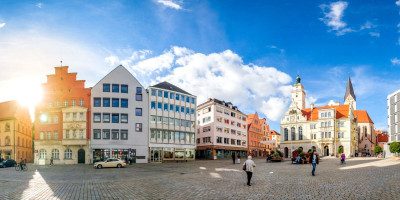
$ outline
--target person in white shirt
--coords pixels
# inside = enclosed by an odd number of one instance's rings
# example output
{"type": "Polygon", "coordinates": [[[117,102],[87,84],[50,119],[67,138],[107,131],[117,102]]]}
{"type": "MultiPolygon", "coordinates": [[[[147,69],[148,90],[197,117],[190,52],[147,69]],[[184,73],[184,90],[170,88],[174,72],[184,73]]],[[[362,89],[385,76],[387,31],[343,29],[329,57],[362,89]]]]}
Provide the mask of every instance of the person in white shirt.
{"type": "Polygon", "coordinates": [[[252,159],[252,156],[248,156],[248,160],[245,161],[243,165],[244,166],[246,166],[246,170],[245,170],[247,174],[247,181],[248,179],[247,185],[250,186],[251,186],[250,182],[252,177],[252,175],[254,171],[254,167],[256,167],[256,165],[252,159]]]}

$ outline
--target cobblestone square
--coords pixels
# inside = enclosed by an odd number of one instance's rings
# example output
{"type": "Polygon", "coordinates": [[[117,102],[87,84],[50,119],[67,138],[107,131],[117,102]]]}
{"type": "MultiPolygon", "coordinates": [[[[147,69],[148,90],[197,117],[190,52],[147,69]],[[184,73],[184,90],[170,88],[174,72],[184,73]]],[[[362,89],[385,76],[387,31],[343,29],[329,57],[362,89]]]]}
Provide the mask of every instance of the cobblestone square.
{"type": "Polygon", "coordinates": [[[0,169],[0,199],[8,200],[15,199],[397,199],[400,195],[400,163],[390,159],[360,158],[348,159],[346,165],[340,165],[339,159],[323,159],[317,167],[316,176],[311,176],[311,165],[293,165],[289,160],[279,163],[267,163],[262,159],[255,159],[257,166],[250,187],[246,185],[246,175],[239,164],[232,165],[231,160],[199,161],[184,163],[136,164],[120,169],[113,168],[101,169],[93,169],[91,165],[38,166],[28,165],[29,169],[23,172],[17,171],[13,168],[0,169]]]}

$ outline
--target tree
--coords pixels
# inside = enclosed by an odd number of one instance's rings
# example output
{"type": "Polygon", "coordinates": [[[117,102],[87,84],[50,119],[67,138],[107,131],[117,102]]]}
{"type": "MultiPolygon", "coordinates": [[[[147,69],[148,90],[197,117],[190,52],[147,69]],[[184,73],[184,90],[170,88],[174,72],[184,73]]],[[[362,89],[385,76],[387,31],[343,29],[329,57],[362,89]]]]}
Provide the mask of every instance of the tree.
{"type": "Polygon", "coordinates": [[[390,145],[389,149],[391,153],[398,154],[400,151],[400,143],[396,142],[392,142],[390,145]]]}
{"type": "Polygon", "coordinates": [[[374,151],[375,154],[378,154],[382,152],[382,148],[379,146],[375,146],[374,151]]]}
{"type": "Polygon", "coordinates": [[[342,154],[344,151],[343,146],[339,146],[338,150],[338,154],[342,154]]]}

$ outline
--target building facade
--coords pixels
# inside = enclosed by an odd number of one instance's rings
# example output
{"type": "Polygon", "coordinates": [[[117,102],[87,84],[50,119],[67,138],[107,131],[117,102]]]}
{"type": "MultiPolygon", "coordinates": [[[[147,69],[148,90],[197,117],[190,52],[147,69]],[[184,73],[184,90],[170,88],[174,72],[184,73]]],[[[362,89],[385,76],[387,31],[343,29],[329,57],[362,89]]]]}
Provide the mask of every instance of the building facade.
{"type": "Polygon", "coordinates": [[[197,145],[196,156],[197,159],[218,159],[229,158],[233,155],[237,157],[239,155],[244,158],[247,156],[247,116],[239,111],[237,107],[232,105],[232,103],[218,100],[219,99],[209,99],[209,100],[201,104],[197,108],[197,130],[196,141],[197,145]]]}
{"type": "Polygon", "coordinates": [[[76,79],[78,73],[68,73],[68,66],[55,67],[55,74],[47,75],[47,82],[42,84],[43,92],[43,96],[42,101],[35,107],[35,138],[34,142],[35,146],[34,163],[41,165],[49,164],[52,157],[55,164],[74,164],[83,163],[87,164],[91,163],[90,154],[90,132],[91,128],[90,101],[90,89],[85,87],[85,81],[76,79]]]}
{"type": "Polygon", "coordinates": [[[253,156],[254,157],[259,157],[263,156],[264,152],[263,143],[263,134],[261,126],[261,121],[258,116],[258,115],[257,111],[255,114],[251,114],[247,116],[248,132],[248,148],[249,154],[253,156]]]}
{"type": "Polygon", "coordinates": [[[196,116],[196,96],[195,96],[168,82],[162,82],[148,88],[149,96],[149,106],[150,110],[149,115],[149,162],[161,162],[177,160],[194,160],[195,156],[196,142],[195,144],[196,116]]]}
{"type": "Polygon", "coordinates": [[[368,156],[372,154],[375,147],[377,143],[376,133],[375,132],[374,123],[368,114],[367,111],[363,110],[355,110],[354,113],[357,122],[357,126],[358,148],[358,153],[357,151],[358,156],[368,156]]]}
{"type": "Polygon", "coordinates": [[[262,118],[261,121],[261,130],[263,135],[263,139],[262,143],[264,150],[263,149],[263,153],[265,156],[267,152],[268,154],[273,150],[272,146],[273,146],[270,135],[270,131],[269,124],[267,122],[266,118],[262,118]]]}
{"type": "Polygon", "coordinates": [[[33,156],[32,147],[33,143],[32,132],[32,123],[29,111],[26,107],[22,106],[16,101],[9,101],[0,103],[0,158],[3,158],[5,160],[15,160],[18,162],[22,159],[26,160],[26,162],[33,162],[33,156]]]}
{"type": "Polygon", "coordinates": [[[281,141],[280,138],[280,134],[277,132],[273,130],[271,130],[270,135],[270,140],[272,141],[271,146],[272,144],[272,150],[274,150],[279,149],[280,151],[280,145],[281,141]]]}
{"type": "Polygon", "coordinates": [[[143,163],[148,163],[148,157],[148,95],[146,91],[133,75],[124,67],[120,65],[113,70],[98,82],[91,90],[92,103],[91,108],[93,116],[91,135],[91,157],[93,162],[110,158],[116,158],[125,159],[127,156],[132,162],[143,163]]]}
{"type": "Polygon", "coordinates": [[[387,100],[388,120],[388,131],[389,141],[387,145],[385,147],[386,156],[390,156],[389,157],[393,156],[391,152],[390,154],[389,147],[389,146],[391,142],[400,142],[400,90],[397,90],[397,91],[389,95],[388,94],[387,100]]]}
{"type": "Polygon", "coordinates": [[[292,101],[290,106],[284,117],[281,121],[281,132],[283,136],[281,143],[281,148],[284,151],[285,157],[291,157],[293,151],[301,147],[305,152],[309,149],[316,149],[317,153],[323,156],[336,156],[339,148],[342,147],[346,156],[354,156],[358,149],[358,144],[356,128],[357,124],[356,119],[354,114],[353,101],[348,99],[355,99],[354,91],[352,89],[351,83],[349,78],[347,90],[352,90],[350,91],[346,91],[344,105],[340,105],[339,102],[330,101],[328,105],[321,107],[315,107],[312,103],[310,108],[305,109],[305,94],[303,85],[300,83],[301,79],[297,76],[295,85],[293,85],[292,96],[292,101]]]}

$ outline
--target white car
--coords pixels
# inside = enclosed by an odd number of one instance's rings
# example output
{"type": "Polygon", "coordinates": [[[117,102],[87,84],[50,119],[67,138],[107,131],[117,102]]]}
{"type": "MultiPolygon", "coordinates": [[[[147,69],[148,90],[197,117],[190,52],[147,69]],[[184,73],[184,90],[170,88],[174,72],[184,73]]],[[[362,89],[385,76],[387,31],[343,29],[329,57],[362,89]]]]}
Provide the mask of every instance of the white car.
{"type": "Polygon", "coordinates": [[[101,168],[110,167],[118,167],[116,168],[126,167],[126,162],[119,159],[112,159],[110,158],[105,161],[95,162],[94,164],[94,168],[101,169],[101,168]]]}

